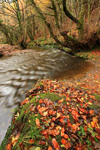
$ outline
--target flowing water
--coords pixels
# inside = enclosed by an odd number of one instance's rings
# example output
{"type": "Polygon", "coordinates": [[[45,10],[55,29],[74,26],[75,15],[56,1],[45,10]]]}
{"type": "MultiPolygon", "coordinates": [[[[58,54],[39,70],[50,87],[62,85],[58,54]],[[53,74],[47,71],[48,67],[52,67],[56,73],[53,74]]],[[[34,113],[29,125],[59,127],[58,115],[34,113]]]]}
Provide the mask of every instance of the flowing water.
{"type": "Polygon", "coordinates": [[[82,59],[81,58],[73,57],[59,50],[53,49],[48,49],[36,48],[24,53],[19,53],[13,56],[0,58],[0,144],[2,140],[3,139],[7,129],[10,124],[11,118],[13,111],[13,110],[16,106],[16,104],[20,103],[25,97],[25,93],[30,89],[34,86],[33,85],[37,82],[37,80],[49,77],[50,78],[57,78],[55,79],[64,78],[68,78],[66,79],[72,78],[77,75],[83,72],[83,73],[87,71],[89,69],[87,69],[90,64],[82,59]]]}

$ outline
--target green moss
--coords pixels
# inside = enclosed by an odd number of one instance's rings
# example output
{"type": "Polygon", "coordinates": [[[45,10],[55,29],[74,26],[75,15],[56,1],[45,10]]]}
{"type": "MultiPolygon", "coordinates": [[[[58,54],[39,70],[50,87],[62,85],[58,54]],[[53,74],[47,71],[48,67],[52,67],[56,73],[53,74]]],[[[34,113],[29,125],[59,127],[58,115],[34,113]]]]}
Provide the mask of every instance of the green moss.
{"type": "Polygon", "coordinates": [[[87,60],[90,58],[88,56],[92,53],[85,52],[87,53],[82,52],[84,53],[80,52],[82,53],[77,53],[76,56],[83,58],[87,60]]]}
{"type": "Polygon", "coordinates": [[[23,142],[24,146],[27,145],[27,147],[31,145],[31,143],[29,143],[30,138],[31,139],[35,139],[35,141],[34,145],[37,146],[38,146],[38,139],[42,138],[41,134],[40,133],[41,130],[37,128],[35,121],[37,117],[39,120],[41,116],[42,115],[38,114],[37,115],[33,112],[30,112],[29,107],[31,104],[38,105],[38,101],[35,100],[39,100],[41,98],[43,99],[47,98],[51,100],[56,102],[57,101],[61,99],[61,97],[56,94],[52,93],[46,93],[42,94],[38,94],[40,95],[38,97],[40,98],[34,97],[35,98],[31,99],[29,103],[24,106],[21,106],[19,112],[20,110],[18,118],[16,120],[15,127],[16,129],[16,123],[18,127],[18,123],[20,128],[20,124],[23,125],[23,126],[20,137],[17,142],[15,146],[14,145],[13,150],[16,150],[14,149],[18,150],[19,148],[19,143],[23,142]],[[25,115],[25,110],[27,110],[27,112],[25,115]]]}
{"type": "Polygon", "coordinates": [[[60,48],[58,44],[51,38],[44,39],[46,38],[44,37],[40,37],[42,38],[39,38],[34,41],[32,41],[29,43],[27,48],[31,48],[38,45],[41,47],[46,48],[55,48],[59,49],[60,48]]]}
{"type": "Polygon", "coordinates": [[[46,93],[38,95],[43,99],[47,98],[53,101],[55,101],[55,102],[60,100],[62,98],[60,96],[54,93],[46,93]]]}
{"type": "Polygon", "coordinates": [[[95,104],[94,105],[90,105],[90,108],[93,109],[100,109],[100,106],[95,104]]]}
{"type": "Polygon", "coordinates": [[[13,148],[13,150],[18,149],[19,145],[19,143],[23,142],[24,146],[27,145],[27,147],[31,145],[33,145],[28,141],[31,139],[35,139],[35,141],[34,145],[38,146],[38,140],[36,139],[42,138],[41,134],[40,133],[41,130],[37,128],[36,123],[35,122],[36,118],[40,118],[39,114],[38,116],[33,115],[35,114],[33,113],[27,117],[25,122],[24,120],[23,122],[24,126],[23,126],[20,137],[17,142],[13,148]]]}
{"type": "Polygon", "coordinates": [[[36,118],[40,119],[41,117],[41,115],[39,114],[35,114],[34,111],[30,111],[30,105],[32,105],[33,103],[34,106],[39,104],[38,103],[39,99],[43,99],[47,98],[51,100],[56,102],[60,100],[62,99],[60,98],[63,98],[58,95],[54,93],[42,93],[44,94],[39,94],[38,98],[36,97],[38,96],[36,96],[29,101],[30,102],[26,104],[22,106],[21,106],[15,110],[16,122],[15,120],[14,127],[12,124],[9,128],[5,137],[2,143],[1,148],[0,150],[4,150],[5,148],[5,144],[6,146],[9,140],[9,138],[12,134],[13,137],[12,132],[12,128],[14,132],[15,129],[17,133],[19,130],[21,134],[17,142],[13,148],[12,150],[20,150],[19,148],[19,144],[22,143],[28,147],[28,146],[33,145],[28,141],[31,139],[35,139],[35,143],[34,144],[37,148],[38,144],[38,139],[42,138],[41,133],[40,135],[41,130],[36,126],[36,121],[35,123],[36,118]],[[25,110],[27,110],[27,113],[25,113],[25,110]]]}
{"type": "MultiPolygon", "coordinates": [[[[38,101],[36,103],[36,101],[37,97],[35,95],[35,97],[31,99],[29,103],[24,106],[21,106],[16,112],[20,114],[17,118],[16,121],[21,121],[19,122],[26,120],[26,119],[29,115],[30,112],[29,107],[31,104],[34,104],[35,107],[38,103],[38,101]],[[25,114],[25,110],[27,110],[26,116],[25,114]]],[[[43,99],[47,98],[51,100],[57,102],[55,101],[59,101],[62,97],[59,96],[59,95],[52,93],[42,93],[44,94],[39,94],[39,96],[38,100],[41,98],[43,99]]]]}
{"type": "Polygon", "coordinates": [[[0,147],[0,150],[5,150],[5,146],[7,145],[9,138],[12,133],[12,130],[14,127],[12,124],[8,129],[5,137],[0,147]]]}
{"type": "Polygon", "coordinates": [[[72,53],[72,49],[65,47],[61,48],[66,52],[70,53],[71,51],[72,53]]]}
{"type": "Polygon", "coordinates": [[[31,99],[29,103],[24,106],[21,106],[20,109],[20,113],[19,111],[20,114],[18,118],[17,117],[16,121],[20,121],[24,119],[23,118],[25,119],[29,114],[30,113],[29,108],[29,107],[32,102],[35,106],[37,104],[36,99],[36,97],[35,97],[31,99]],[[25,116],[25,110],[27,110],[27,114],[25,116]]]}
{"type": "Polygon", "coordinates": [[[73,117],[71,113],[69,113],[70,122],[73,124],[74,124],[74,120],[73,117]]]}
{"type": "MultiPolygon", "coordinates": [[[[90,108],[95,109],[100,109],[100,103],[99,105],[97,104],[94,104],[90,105],[90,108]]],[[[96,94],[92,94],[95,96],[96,100],[100,102],[100,95],[96,94]]]]}
{"type": "Polygon", "coordinates": [[[96,94],[94,94],[95,98],[99,101],[100,101],[100,95],[96,94]]]}

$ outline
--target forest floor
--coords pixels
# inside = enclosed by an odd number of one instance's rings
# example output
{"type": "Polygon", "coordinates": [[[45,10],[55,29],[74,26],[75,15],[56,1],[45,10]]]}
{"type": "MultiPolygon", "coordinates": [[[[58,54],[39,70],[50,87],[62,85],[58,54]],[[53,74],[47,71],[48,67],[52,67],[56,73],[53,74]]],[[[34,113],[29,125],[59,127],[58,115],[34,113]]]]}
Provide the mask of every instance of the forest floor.
{"type": "MultiPolygon", "coordinates": [[[[88,60],[93,64],[93,68],[88,72],[85,74],[85,76],[82,74],[80,74],[77,78],[79,79],[73,80],[73,79],[68,83],[71,85],[77,86],[77,87],[85,89],[89,89],[92,93],[100,94],[100,49],[95,49],[95,50],[88,52],[81,52],[77,53],[77,56],[84,58],[88,60]]],[[[66,82],[65,83],[66,85],[66,82]]]]}
{"type": "Polygon", "coordinates": [[[96,49],[90,52],[78,53],[77,55],[85,58],[90,60],[94,65],[93,69],[92,69],[86,74],[84,78],[80,77],[76,80],[66,81],[68,80],[60,81],[46,79],[38,82],[34,88],[27,94],[25,99],[17,109],[14,114],[12,120],[12,124],[7,133],[4,140],[1,145],[1,150],[32,150],[66,150],[64,149],[73,150],[100,150],[100,50],[96,49]]]}
{"type": "Polygon", "coordinates": [[[100,94],[100,49],[96,49],[90,52],[80,53],[79,52],[79,56],[86,58],[90,60],[91,60],[91,61],[94,65],[93,69],[89,72],[86,74],[85,78],[82,79],[81,82],[76,82],[75,80],[75,84],[82,88],[87,89],[88,89],[93,93],[100,94]]]}

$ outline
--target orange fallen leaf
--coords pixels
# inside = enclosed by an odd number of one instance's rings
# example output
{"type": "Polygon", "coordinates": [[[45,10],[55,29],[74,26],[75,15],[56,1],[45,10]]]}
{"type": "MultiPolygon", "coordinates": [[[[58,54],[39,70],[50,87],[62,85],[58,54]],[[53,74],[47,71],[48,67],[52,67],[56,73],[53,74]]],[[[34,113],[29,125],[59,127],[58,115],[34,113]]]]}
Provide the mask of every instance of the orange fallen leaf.
{"type": "Polygon", "coordinates": [[[82,115],[82,117],[85,121],[86,120],[86,116],[84,115],[82,115]]]}
{"type": "Polygon", "coordinates": [[[42,133],[42,135],[47,135],[48,134],[47,130],[43,130],[42,133]]]}
{"type": "Polygon", "coordinates": [[[68,149],[71,147],[70,141],[69,143],[68,141],[65,145],[65,148],[68,149]]]}
{"type": "Polygon", "coordinates": [[[72,127],[72,125],[69,121],[67,125],[70,127],[72,127]]]}
{"type": "Polygon", "coordinates": [[[100,135],[96,135],[96,136],[100,141],[100,135]]]}
{"type": "Polygon", "coordinates": [[[36,126],[40,127],[38,126],[40,126],[40,122],[38,118],[36,118],[35,123],[36,121],[36,126]]]}
{"type": "Polygon", "coordinates": [[[62,99],[58,101],[59,104],[63,102],[65,100],[63,99],[62,99]]]}
{"type": "Polygon", "coordinates": [[[60,122],[63,123],[64,122],[64,118],[59,119],[60,122]]]}
{"type": "Polygon", "coordinates": [[[60,147],[58,143],[54,137],[52,140],[52,143],[55,149],[58,150],[60,149],[60,147]]]}
{"type": "Polygon", "coordinates": [[[55,121],[57,119],[54,117],[53,116],[52,121],[55,121]]]}
{"type": "Polygon", "coordinates": [[[68,141],[63,138],[61,141],[61,142],[65,147],[67,149],[71,147],[71,145],[69,141],[68,141]]]}
{"type": "Polygon", "coordinates": [[[56,113],[56,111],[50,110],[49,111],[49,115],[55,115],[56,113]]]}
{"type": "Polygon", "coordinates": [[[39,112],[43,112],[47,110],[49,108],[45,107],[41,107],[40,109],[39,107],[39,112]]]}
{"type": "Polygon", "coordinates": [[[9,144],[7,145],[5,150],[11,150],[11,144],[9,144]]]}
{"type": "Polygon", "coordinates": [[[52,147],[50,146],[49,145],[48,150],[52,150],[52,147]]]}
{"type": "Polygon", "coordinates": [[[73,124],[71,128],[73,130],[71,130],[74,134],[78,129],[79,123],[75,123],[77,124],[73,124]]]}
{"type": "Polygon", "coordinates": [[[40,104],[44,102],[43,101],[41,98],[39,101],[40,104]]]}
{"type": "Polygon", "coordinates": [[[63,138],[62,140],[61,138],[61,143],[64,145],[68,142],[63,138]]]}
{"type": "Polygon", "coordinates": [[[61,136],[64,136],[64,133],[65,129],[63,127],[61,130],[61,136]]]}
{"type": "Polygon", "coordinates": [[[97,117],[93,117],[92,121],[93,120],[91,123],[91,126],[94,127],[98,127],[98,121],[97,117]]]}
{"type": "Polygon", "coordinates": [[[89,112],[90,114],[94,114],[94,110],[90,110],[89,112]]]}
{"type": "Polygon", "coordinates": [[[36,141],[34,139],[30,139],[29,142],[31,144],[32,144],[36,141]]]}
{"type": "Polygon", "coordinates": [[[67,134],[64,134],[64,138],[68,139],[69,138],[67,134]]]}
{"type": "Polygon", "coordinates": [[[52,130],[52,135],[55,136],[56,136],[56,134],[55,130],[52,130]]]}
{"type": "Polygon", "coordinates": [[[25,104],[29,103],[29,100],[25,99],[25,100],[21,102],[21,107],[24,103],[25,104]]]}

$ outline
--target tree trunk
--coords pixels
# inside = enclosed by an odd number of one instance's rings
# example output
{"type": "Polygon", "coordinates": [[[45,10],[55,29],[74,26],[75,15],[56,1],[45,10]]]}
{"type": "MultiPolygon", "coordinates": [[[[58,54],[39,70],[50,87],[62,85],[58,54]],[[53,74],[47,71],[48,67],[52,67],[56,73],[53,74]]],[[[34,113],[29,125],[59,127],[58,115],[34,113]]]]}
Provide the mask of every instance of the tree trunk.
{"type": "MultiPolygon", "coordinates": [[[[34,0],[31,0],[32,3],[36,11],[40,16],[42,20],[43,20],[47,27],[51,35],[58,44],[64,47],[66,47],[70,48],[75,52],[77,52],[85,49],[89,49],[96,45],[96,42],[97,44],[100,40],[100,36],[99,38],[100,33],[100,29],[99,28],[97,32],[92,34],[90,38],[91,39],[86,40],[88,41],[78,40],[74,39],[76,38],[71,37],[68,35],[68,31],[64,31],[60,32],[61,35],[62,37],[63,35],[64,40],[63,42],[59,40],[57,36],[54,33],[50,23],[49,24],[46,18],[40,8],[38,7],[37,6],[34,0]]],[[[63,8],[65,15],[69,18],[74,22],[77,24],[80,36],[80,39],[84,38],[82,37],[84,32],[83,28],[84,20],[84,11],[82,10],[85,10],[81,8],[82,12],[81,17],[83,17],[81,21],[72,15],[67,9],[66,4],[66,0],[63,0],[63,8]]],[[[83,2],[86,0],[81,0],[81,2],[83,2]]],[[[60,31],[59,26],[58,29],[60,31]]],[[[55,22],[57,21],[56,19],[55,22]]]]}
{"type": "Polygon", "coordinates": [[[97,32],[93,33],[90,38],[86,41],[84,41],[80,42],[74,39],[70,38],[69,37],[66,32],[63,32],[61,33],[64,38],[65,42],[64,46],[65,45],[67,47],[71,48],[73,52],[77,53],[78,52],[84,50],[93,48],[96,44],[100,44],[100,27],[97,32]]]}

